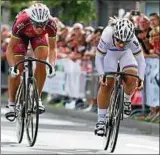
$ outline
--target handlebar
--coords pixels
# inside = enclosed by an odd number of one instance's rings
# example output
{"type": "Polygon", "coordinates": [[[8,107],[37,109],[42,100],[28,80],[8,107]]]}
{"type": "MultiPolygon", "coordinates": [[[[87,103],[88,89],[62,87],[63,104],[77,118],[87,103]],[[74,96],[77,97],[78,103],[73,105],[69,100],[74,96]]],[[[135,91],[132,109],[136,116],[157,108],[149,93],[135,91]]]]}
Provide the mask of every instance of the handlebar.
{"type": "Polygon", "coordinates": [[[14,66],[14,71],[16,72],[18,66],[23,63],[28,62],[33,62],[34,61],[45,64],[46,65],[49,67],[49,72],[51,75],[52,71],[52,66],[47,62],[43,60],[40,60],[36,58],[29,57],[27,58],[26,59],[19,62],[14,66]]]}
{"type": "Polygon", "coordinates": [[[105,79],[107,75],[114,75],[127,76],[131,76],[137,78],[139,82],[138,82],[140,85],[141,80],[138,75],[128,73],[122,72],[106,72],[103,76],[103,82],[105,82],[105,79]]]}

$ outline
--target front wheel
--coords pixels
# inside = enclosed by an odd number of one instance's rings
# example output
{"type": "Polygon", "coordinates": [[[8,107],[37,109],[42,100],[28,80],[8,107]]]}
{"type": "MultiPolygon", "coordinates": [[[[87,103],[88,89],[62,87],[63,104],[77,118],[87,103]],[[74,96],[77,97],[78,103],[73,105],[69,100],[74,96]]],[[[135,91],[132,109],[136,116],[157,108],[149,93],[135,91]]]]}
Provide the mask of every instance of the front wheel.
{"type": "Polygon", "coordinates": [[[118,89],[117,94],[117,101],[116,99],[115,109],[113,110],[112,125],[112,130],[111,137],[109,145],[109,152],[114,152],[116,145],[118,137],[119,130],[121,117],[123,110],[123,86],[121,86],[121,89],[118,89]]]}
{"type": "Polygon", "coordinates": [[[17,91],[16,96],[16,101],[15,99],[16,107],[16,132],[18,143],[21,143],[23,138],[24,132],[24,112],[25,114],[24,107],[24,88],[23,83],[21,83],[17,91]]]}
{"type": "Polygon", "coordinates": [[[34,78],[30,78],[32,79],[29,79],[28,83],[27,94],[26,103],[27,101],[26,106],[26,129],[28,141],[30,146],[33,146],[35,144],[37,136],[38,131],[39,119],[39,111],[38,107],[39,105],[38,98],[39,100],[37,88],[36,81],[34,78]]]}

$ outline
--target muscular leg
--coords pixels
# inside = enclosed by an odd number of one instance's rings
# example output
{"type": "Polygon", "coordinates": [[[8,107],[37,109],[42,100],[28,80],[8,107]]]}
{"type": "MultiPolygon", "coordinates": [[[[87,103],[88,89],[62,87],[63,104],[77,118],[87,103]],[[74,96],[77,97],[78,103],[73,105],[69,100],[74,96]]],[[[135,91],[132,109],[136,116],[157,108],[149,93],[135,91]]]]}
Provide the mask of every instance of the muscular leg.
{"type": "Polygon", "coordinates": [[[107,109],[110,103],[110,98],[111,94],[114,84],[114,79],[112,78],[107,78],[107,86],[100,85],[100,87],[98,91],[97,99],[98,107],[98,121],[104,121],[105,116],[107,112],[107,109]]]}
{"type": "Polygon", "coordinates": [[[110,101],[110,98],[114,83],[114,79],[112,78],[107,78],[107,86],[105,86],[101,85],[98,91],[97,99],[98,107],[101,109],[107,109],[109,105],[110,101]]]}
{"type": "MultiPolygon", "coordinates": [[[[133,94],[136,87],[137,87],[138,79],[134,77],[128,76],[126,78],[125,76],[124,85],[124,92],[128,95],[132,95],[133,94]]],[[[124,72],[128,73],[137,75],[137,71],[135,70],[128,70],[124,72]]]]}
{"type": "MultiPolygon", "coordinates": [[[[18,75],[18,76],[13,78],[13,77],[8,76],[8,86],[9,98],[9,102],[15,103],[13,102],[15,102],[15,98],[16,92],[18,88],[20,81],[20,75],[18,75]]],[[[22,60],[24,60],[24,56],[17,56],[19,55],[15,56],[15,61],[16,63],[22,60]]],[[[23,65],[20,65],[18,69],[19,69],[20,73],[21,74],[23,70],[23,65]]]]}
{"type": "MultiPolygon", "coordinates": [[[[128,117],[131,113],[132,108],[131,107],[131,98],[133,94],[135,89],[137,86],[137,78],[129,76],[125,77],[125,79],[123,83],[124,87],[124,114],[127,114],[124,116],[128,117]]],[[[135,70],[128,70],[124,72],[129,73],[137,75],[137,71],[135,70]]]]}
{"type": "MultiPolygon", "coordinates": [[[[35,77],[37,81],[37,85],[39,94],[40,97],[42,92],[42,91],[46,77],[46,67],[45,65],[41,63],[37,63],[36,66],[35,73],[35,77]]],[[[41,60],[46,60],[48,55],[48,48],[47,46],[45,47],[40,46],[36,48],[35,51],[35,57],[41,60]]]]}

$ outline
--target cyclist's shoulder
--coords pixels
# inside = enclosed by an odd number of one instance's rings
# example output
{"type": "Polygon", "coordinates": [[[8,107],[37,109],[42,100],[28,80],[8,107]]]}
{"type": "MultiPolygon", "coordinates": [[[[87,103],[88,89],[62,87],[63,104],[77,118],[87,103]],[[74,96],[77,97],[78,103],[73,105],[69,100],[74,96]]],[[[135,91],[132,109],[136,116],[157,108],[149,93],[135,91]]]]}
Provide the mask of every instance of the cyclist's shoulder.
{"type": "Polygon", "coordinates": [[[49,17],[49,21],[48,24],[50,27],[57,28],[57,25],[54,17],[50,15],[49,17]]]}
{"type": "Polygon", "coordinates": [[[12,28],[12,32],[13,34],[17,34],[21,32],[22,32],[23,29],[29,24],[30,24],[29,16],[28,15],[26,11],[24,10],[19,13],[18,14],[15,19],[15,21],[12,28]]]}
{"type": "Polygon", "coordinates": [[[106,26],[103,31],[102,34],[101,39],[106,42],[108,42],[112,41],[113,31],[113,27],[109,26],[106,26]]]}
{"type": "Polygon", "coordinates": [[[49,35],[50,36],[55,36],[57,32],[57,24],[54,17],[50,16],[49,15],[49,20],[46,28],[49,35]]]}
{"type": "Polygon", "coordinates": [[[132,45],[133,44],[137,46],[138,46],[139,42],[135,34],[134,34],[132,38],[129,43],[132,45]]]}
{"type": "Polygon", "coordinates": [[[22,29],[21,28],[26,26],[26,24],[30,22],[29,17],[26,11],[24,10],[20,12],[16,17],[16,19],[14,24],[18,29],[22,29]]]}
{"type": "Polygon", "coordinates": [[[113,33],[113,26],[107,25],[104,29],[103,31],[107,33],[113,33]]]}
{"type": "Polygon", "coordinates": [[[29,17],[27,11],[27,9],[23,9],[25,10],[20,11],[15,18],[16,20],[16,22],[25,22],[29,21],[29,17]]]}

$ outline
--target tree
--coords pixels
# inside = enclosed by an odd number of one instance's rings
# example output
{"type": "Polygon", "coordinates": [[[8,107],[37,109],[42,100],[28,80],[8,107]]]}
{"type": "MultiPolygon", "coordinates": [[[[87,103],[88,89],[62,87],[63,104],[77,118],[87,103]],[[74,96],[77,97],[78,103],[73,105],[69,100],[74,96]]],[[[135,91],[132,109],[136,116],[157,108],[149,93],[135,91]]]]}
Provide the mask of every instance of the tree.
{"type": "MultiPolygon", "coordinates": [[[[40,0],[42,1],[38,1],[45,4],[51,9],[51,13],[56,11],[58,16],[57,17],[63,22],[71,21],[76,22],[90,23],[92,21],[96,19],[96,0],[40,0]]],[[[22,9],[27,7],[36,2],[37,1],[25,1],[13,0],[11,1],[10,2],[10,8],[9,8],[11,11],[11,20],[13,21],[15,17],[22,9]]],[[[53,15],[54,17],[54,14],[53,15]]]]}
{"type": "Polygon", "coordinates": [[[63,20],[65,21],[70,20],[74,22],[81,22],[79,21],[86,23],[86,22],[90,22],[96,19],[96,0],[51,0],[43,0],[43,4],[44,3],[48,6],[52,6],[54,8],[59,8],[61,11],[60,17],[59,17],[63,22],[63,20]]]}

